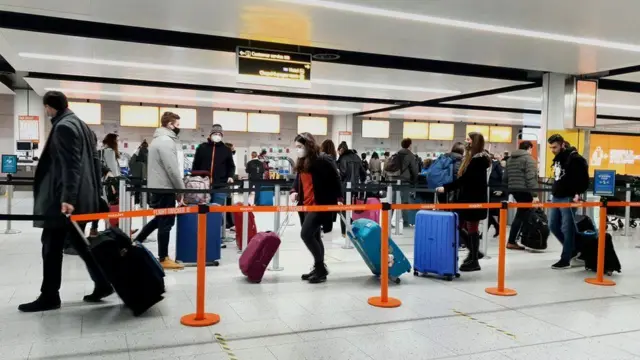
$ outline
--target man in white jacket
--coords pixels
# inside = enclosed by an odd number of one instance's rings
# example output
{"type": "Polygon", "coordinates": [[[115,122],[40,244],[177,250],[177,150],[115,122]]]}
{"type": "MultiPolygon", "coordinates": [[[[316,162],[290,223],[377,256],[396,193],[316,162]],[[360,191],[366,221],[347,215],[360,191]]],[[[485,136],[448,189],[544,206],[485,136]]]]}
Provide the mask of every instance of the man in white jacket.
{"type": "MultiPolygon", "coordinates": [[[[179,142],[178,137],[180,130],[180,116],[171,112],[165,112],[161,119],[161,127],[156,130],[152,141],[149,145],[147,187],[154,189],[184,189],[183,176],[178,158],[178,150],[179,142]]],[[[158,229],[158,254],[161,265],[166,269],[182,269],[184,266],[177,263],[168,256],[168,250],[171,230],[175,223],[175,215],[155,216],[140,232],[136,240],[142,242],[154,231],[158,229]]],[[[176,207],[176,193],[151,193],[150,198],[150,207],[159,209],[176,207]]]]}

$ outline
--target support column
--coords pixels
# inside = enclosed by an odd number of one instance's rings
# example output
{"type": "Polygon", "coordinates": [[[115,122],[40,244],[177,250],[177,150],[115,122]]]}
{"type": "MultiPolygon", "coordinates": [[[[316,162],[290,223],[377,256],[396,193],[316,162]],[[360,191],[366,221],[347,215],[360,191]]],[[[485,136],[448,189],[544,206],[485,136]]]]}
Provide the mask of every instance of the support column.
{"type": "Polygon", "coordinates": [[[334,142],[337,147],[342,141],[346,141],[350,149],[353,145],[353,117],[350,115],[337,115],[333,116],[332,123],[332,127],[331,138],[334,142]]]}
{"type": "Polygon", "coordinates": [[[541,119],[541,132],[539,162],[540,175],[547,177],[551,176],[551,171],[550,169],[554,156],[548,148],[547,139],[554,134],[559,134],[573,146],[575,146],[580,154],[585,154],[585,138],[586,131],[575,128],[575,114],[573,110],[573,101],[571,97],[567,95],[567,81],[570,77],[568,74],[548,73],[543,76],[542,110],[541,119]]]}

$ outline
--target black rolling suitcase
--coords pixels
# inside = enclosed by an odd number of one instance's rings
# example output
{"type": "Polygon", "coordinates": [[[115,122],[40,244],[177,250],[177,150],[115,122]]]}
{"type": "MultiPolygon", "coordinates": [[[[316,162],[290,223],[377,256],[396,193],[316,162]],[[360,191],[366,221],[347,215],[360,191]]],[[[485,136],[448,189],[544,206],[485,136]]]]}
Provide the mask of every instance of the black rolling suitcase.
{"type": "Polygon", "coordinates": [[[161,300],[165,291],[164,280],[164,271],[154,256],[142,245],[138,243],[133,243],[129,237],[117,227],[111,227],[88,240],[76,222],[72,222],[74,227],[87,243],[94,258],[113,287],[126,306],[133,311],[134,316],[139,316],[161,300]]]}
{"type": "Polygon", "coordinates": [[[547,247],[547,241],[550,234],[547,217],[542,209],[531,209],[528,214],[526,221],[523,221],[520,233],[521,244],[528,248],[536,250],[545,250],[547,247]]]}
{"type": "MultiPolygon", "coordinates": [[[[595,226],[590,218],[586,216],[576,216],[576,248],[581,252],[580,259],[585,260],[585,269],[593,271],[597,271],[598,243],[598,233],[595,229],[595,226]]],[[[615,272],[621,272],[621,264],[616,254],[611,235],[608,232],[605,236],[605,257],[604,272],[609,275],[615,272]]]]}

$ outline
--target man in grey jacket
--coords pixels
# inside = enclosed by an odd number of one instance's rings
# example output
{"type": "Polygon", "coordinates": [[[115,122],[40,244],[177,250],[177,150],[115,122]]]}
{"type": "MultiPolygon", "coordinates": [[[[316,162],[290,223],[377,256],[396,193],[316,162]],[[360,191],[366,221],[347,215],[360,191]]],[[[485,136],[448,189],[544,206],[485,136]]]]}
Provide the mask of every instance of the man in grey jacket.
{"type": "MultiPolygon", "coordinates": [[[[532,190],[538,187],[537,181],[538,177],[537,165],[531,154],[533,149],[533,144],[528,141],[524,141],[519,144],[519,149],[513,152],[507,161],[506,169],[503,174],[503,184],[512,189],[516,189],[520,191],[511,192],[516,202],[538,202],[537,193],[532,190]]],[[[517,236],[520,231],[523,222],[527,220],[530,209],[525,209],[521,208],[517,209],[515,217],[510,230],[507,247],[508,249],[521,250],[525,249],[516,243],[517,236]]]]}
{"type": "MultiPolygon", "coordinates": [[[[387,180],[392,181],[400,180],[404,183],[405,182],[416,183],[419,174],[417,158],[411,151],[410,148],[412,144],[412,140],[410,138],[406,138],[401,141],[401,149],[388,160],[385,164],[385,168],[388,170],[389,162],[393,161],[393,157],[396,156],[400,157],[401,162],[401,166],[399,170],[395,172],[386,171],[387,180]]],[[[409,204],[409,190],[402,190],[400,200],[402,204],[409,204]]],[[[409,227],[409,211],[402,211],[403,225],[405,227],[409,227]]],[[[395,201],[397,204],[397,199],[395,201]]]]}
{"type": "MultiPolygon", "coordinates": [[[[165,112],[161,118],[161,127],[156,130],[148,151],[148,187],[154,189],[184,189],[184,185],[177,154],[179,144],[178,137],[180,130],[180,116],[171,112],[165,112]]],[[[175,222],[175,215],[157,216],[142,229],[136,240],[142,242],[155,230],[158,230],[159,260],[164,269],[183,269],[183,265],[177,263],[169,257],[168,250],[171,230],[175,222]]],[[[176,207],[176,193],[162,193],[151,193],[150,207],[158,209],[176,207]]],[[[178,198],[182,199],[182,193],[178,198]]]]}

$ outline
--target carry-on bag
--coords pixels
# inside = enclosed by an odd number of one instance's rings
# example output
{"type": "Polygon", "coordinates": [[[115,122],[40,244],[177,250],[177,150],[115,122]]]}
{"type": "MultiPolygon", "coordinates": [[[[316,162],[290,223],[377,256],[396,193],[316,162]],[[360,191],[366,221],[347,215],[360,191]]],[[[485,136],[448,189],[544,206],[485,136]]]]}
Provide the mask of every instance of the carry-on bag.
{"type": "Polygon", "coordinates": [[[545,250],[547,247],[547,242],[550,232],[547,216],[542,209],[531,209],[527,215],[527,219],[522,224],[520,231],[520,237],[522,246],[536,250],[545,250]]]}
{"type": "MultiPolygon", "coordinates": [[[[198,214],[182,214],[177,215],[176,228],[176,260],[188,264],[193,264],[197,263],[198,239],[198,214]]],[[[221,255],[221,239],[222,213],[214,212],[206,214],[206,261],[207,265],[218,266],[221,255]]]]}
{"type": "MultiPolygon", "coordinates": [[[[119,225],[119,219],[117,218],[110,218],[109,221],[109,225],[112,227],[118,227],[119,225]]],[[[119,211],[119,205],[117,204],[113,205],[109,205],[109,212],[114,213],[120,212],[119,211]]]]}
{"type": "MultiPolygon", "coordinates": [[[[353,221],[360,219],[368,219],[374,221],[379,224],[380,220],[380,210],[365,210],[361,211],[352,211],[352,217],[353,221]]],[[[358,199],[355,200],[355,204],[358,205],[366,204],[367,205],[374,205],[374,204],[378,205],[381,203],[379,199],[375,197],[367,197],[366,200],[358,199]]]]}
{"type": "MultiPolygon", "coordinates": [[[[347,234],[369,268],[374,275],[380,276],[381,272],[381,228],[379,224],[372,220],[366,219],[358,219],[351,224],[351,227],[347,227],[347,234]]],[[[411,271],[411,265],[405,255],[393,240],[389,236],[389,256],[388,260],[389,264],[389,280],[400,283],[400,276],[405,273],[411,271]]],[[[346,224],[346,219],[341,215],[342,219],[346,224]]]]}
{"type": "MultiPolygon", "coordinates": [[[[243,224],[243,212],[233,212],[236,234],[236,242],[238,250],[242,250],[243,224]]],[[[255,220],[255,216],[253,212],[248,212],[248,225],[247,227],[248,231],[247,242],[251,241],[257,233],[257,228],[255,220]]],[[[236,206],[243,206],[244,204],[240,203],[236,203],[236,206]]]]}
{"type": "Polygon", "coordinates": [[[165,291],[164,278],[164,271],[158,261],[142,244],[135,242],[117,227],[111,227],[88,240],[77,223],[72,221],[73,226],[88,246],[92,255],[104,274],[126,306],[132,310],[134,316],[139,316],[163,299],[163,295],[165,291]]]}
{"type": "MultiPolygon", "coordinates": [[[[194,171],[189,175],[184,177],[184,183],[185,189],[200,190],[205,190],[210,191],[210,183],[209,172],[205,171],[194,171]]],[[[188,205],[192,205],[205,204],[210,202],[210,193],[199,192],[197,193],[184,193],[183,202],[188,205]]]]}
{"type": "MultiPolygon", "coordinates": [[[[581,254],[579,258],[585,261],[585,269],[593,271],[597,271],[598,243],[598,231],[596,231],[595,226],[591,218],[583,215],[579,215],[575,217],[576,223],[576,230],[575,243],[581,254]]],[[[604,272],[610,276],[615,272],[621,272],[621,264],[615,250],[611,236],[608,232],[605,236],[605,257],[604,272]]]]}
{"type": "Polygon", "coordinates": [[[248,244],[246,249],[239,258],[239,266],[242,273],[247,277],[250,282],[256,283],[260,283],[269,264],[276,253],[281,243],[281,236],[289,220],[289,212],[286,212],[284,220],[278,229],[274,232],[269,231],[265,232],[260,232],[255,235],[248,244]]]}
{"type": "Polygon", "coordinates": [[[434,211],[421,210],[416,215],[416,221],[414,237],[414,275],[427,274],[436,274],[443,277],[449,281],[460,276],[458,270],[458,249],[459,245],[458,214],[454,212],[434,211]]]}

